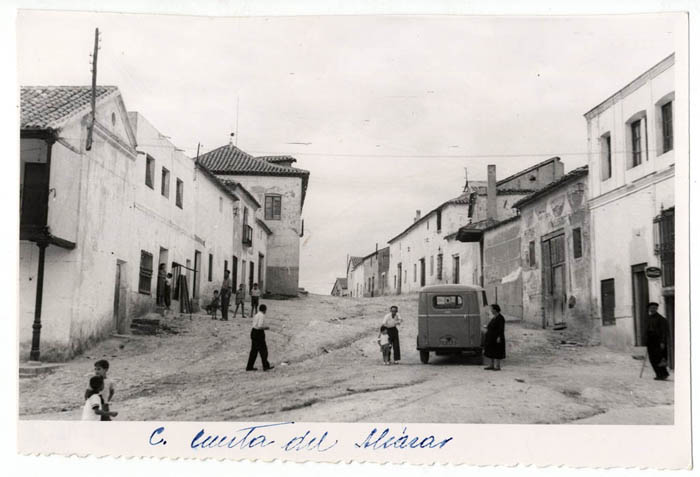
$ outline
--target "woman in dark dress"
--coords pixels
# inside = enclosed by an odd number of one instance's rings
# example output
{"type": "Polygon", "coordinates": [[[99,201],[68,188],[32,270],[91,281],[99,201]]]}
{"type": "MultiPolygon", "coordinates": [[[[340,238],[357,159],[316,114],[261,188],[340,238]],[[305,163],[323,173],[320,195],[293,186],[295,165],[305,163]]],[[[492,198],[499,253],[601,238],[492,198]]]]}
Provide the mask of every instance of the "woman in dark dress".
{"type": "Polygon", "coordinates": [[[505,319],[500,313],[500,305],[495,304],[491,305],[492,320],[488,323],[485,338],[484,355],[491,360],[490,365],[484,369],[488,370],[501,370],[500,361],[505,358],[505,337],[504,333],[505,325],[505,319]]]}

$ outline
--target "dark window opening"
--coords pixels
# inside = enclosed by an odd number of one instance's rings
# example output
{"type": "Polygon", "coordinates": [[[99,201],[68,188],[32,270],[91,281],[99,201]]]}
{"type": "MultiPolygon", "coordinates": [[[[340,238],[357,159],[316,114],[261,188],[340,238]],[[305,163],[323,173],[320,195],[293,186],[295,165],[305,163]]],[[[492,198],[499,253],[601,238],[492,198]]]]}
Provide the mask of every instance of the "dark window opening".
{"type": "Polygon", "coordinates": [[[601,280],[601,295],[602,317],[602,324],[605,326],[615,324],[615,290],[614,279],[601,280]]]}
{"type": "Polygon", "coordinates": [[[179,179],[177,179],[176,184],[176,206],[182,209],[183,207],[184,182],[179,179]]]}
{"type": "Polygon", "coordinates": [[[535,246],[535,242],[534,240],[529,242],[528,250],[529,260],[529,266],[531,267],[535,267],[536,265],[535,246]]]}
{"type": "Polygon", "coordinates": [[[642,160],[641,125],[641,120],[638,120],[631,123],[632,147],[632,167],[635,167],[641,164],[642,160]]]}
{"type": "Polygon", "coordinates": [[[161,195],[167,198],[169,197],[169,186],[170,174],[169,170],[164,167],[162,168],[161,187],[161,195]]]}
{"type": "Polygon", "coordinates": [[[154,188],[154,183],[155,163],[155,159],[149,155],[147,155],[146,158],[145,184],[152,189],[154,188]]]}
{"type": "Polygon", "coordinates": [[[668,102],[661,107],[662,123],[663,151],[664,153],[669,151],[673,149],[673,130],[672,107],[672,102],[668,102]]]}
{"type": "Polygon", "coordinates": [[[208,280],[210,283],[213,279],[213,255],[211,254],[209,254],[208,263],[208,280]]]}
{"type": "Polygon", "coordinates": [[[581,229],[576,227],[573,231],[573,252],[574,258],[580,258],[582,255],[582,246],[581,229]]]}

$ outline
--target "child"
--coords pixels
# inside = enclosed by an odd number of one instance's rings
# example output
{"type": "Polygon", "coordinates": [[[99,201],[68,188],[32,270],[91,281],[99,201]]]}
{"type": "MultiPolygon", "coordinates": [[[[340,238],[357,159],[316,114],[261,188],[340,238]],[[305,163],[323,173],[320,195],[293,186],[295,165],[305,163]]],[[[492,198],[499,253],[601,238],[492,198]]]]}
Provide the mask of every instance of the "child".
{"type": "Polygon", "coordinates": [[[251,315],[253,315],[257,313],[259,304],[260,290],[257,283],[254,283],[252,288],[250,292],[251,298],[251,315]]]}
{"type": "Polygon", "coordinates": [[[171,291],[172,273],[167,273],[164,286],[164,302],[167,309],[168,310],[170,310],[171,300],[171,291]]]}
{"type": "Polygon", "coordinates": [[[213,294],[213,298],[209,305],[207,305],[206,310],[212,317],[213,321],[217,319],[217,310],[220,305],[220,299],[218,290],[214,290],[213,294]]]}
{"type": "MultiPolygon", "coordinates": [[[[102,398],[102,410],[108,412],[110,403],[114,395],[115,391],[114,383],[106,377],[109,369],[109,362],[103,359],[95,362],[94,367],[95,375],[102,378],[103,380],[104,387],[100,394],[102,398]]],[[[112,420],[107,416],[102,416],[101,421],[107,421],[112,420]]]]}
{"type": "Polygon", "coordinates": [[[379,335],[377,340],[381,350],[383,358],[384,365],[391,365],[390,360],[391,346],[389,338],[388,330],[385,326],[381,326],[379,335]]]}
{"type": "Polygon", "coordinates": [[[90,378],[89,387],[86,391],[85,396],[86,401],[83,409],[82,418],[83,421],[100,421],[104,418],[116,417],[119,413],[115,412],[105,411],[100,408],[102,404],[102,398],[100,393],[104,388],[104,379],[99,376],[94,376],[90,378]]]}
{"type": "Polygon", "coordinates": [[[235,318],[237,312],[240,305],[241,309],[242,317],[244,318],[246,317],[244,308],[245,294],[245,289],[244,284],[240,284],[240,285],[235,295],[235,301],[236,305],[233,316],[235,318]]]}

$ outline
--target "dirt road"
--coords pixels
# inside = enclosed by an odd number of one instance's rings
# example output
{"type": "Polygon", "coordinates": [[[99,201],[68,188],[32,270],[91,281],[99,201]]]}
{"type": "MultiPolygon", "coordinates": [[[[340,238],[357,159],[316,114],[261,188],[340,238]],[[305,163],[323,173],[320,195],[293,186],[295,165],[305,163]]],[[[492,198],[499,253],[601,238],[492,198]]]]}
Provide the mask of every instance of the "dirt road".
{"type": "Polygon", "coordinates": [[[111,363],[110,377],[116,381],[117,391],[112,407],[119,412],[118,420],[145,420],[272,421],[279,420],[357,422],[560,423],[672,424],[673,420],[673,382],[655,382],[648,366],[643,379],[638,378],[642,362],[598,346],[561,346],[558,332],[529,328],[517,323],[506,324],[507,356],[501,372],[490,372],[462,357],[431,357],[430,365],[422,365],[415,349],[417,304],[415,296],[352,299],[313,295],[293,300],[267,301],[271,326],[267,339],[274,370],[250,372],[244,370],[249,348],[250,317],[229,322],[214,321],[203,315],[169,318],[167,324],[178,333],[107,340],[48,376],[20,380],[20,418],[25,419],[78,419],[83,394],[95,360],[106,357],[111,363]],[[384,367],[375,338],[383,315],[394,302],[405,320],[401,328],[402,364],[384,367]]]}

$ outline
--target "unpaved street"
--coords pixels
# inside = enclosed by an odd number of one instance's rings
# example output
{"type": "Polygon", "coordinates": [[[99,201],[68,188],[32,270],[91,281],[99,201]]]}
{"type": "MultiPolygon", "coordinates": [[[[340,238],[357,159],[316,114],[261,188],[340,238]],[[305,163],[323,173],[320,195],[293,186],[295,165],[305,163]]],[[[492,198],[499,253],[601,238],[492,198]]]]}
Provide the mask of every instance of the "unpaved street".
{"type": "Polygon", "coordinates": [[[312,295],[292,300],[266,300],[272,330],[266,333],[273,371],[245,372],[251,318],[223,322],[201,315],[168,318],[167,323],[175,332],[152,336],[109,339],[47,376],[20,380],[20,416],[24,419],[78,419],[83,396],[95,360],[106,357],[111,363],[110,375],[118,387],[112,408],[119,412],[118,420],[297,421],[378,422],[531,423],[564,423],[671,424],[673,420],[673,382],[655,382],[648,364],[643,379],[638,378],[642,362],[598,346],[561,345],[563,334],[507,323],[507,358],[502,372],[487,372],[467,358],[431,356],[430,365],[422,365],[415,349],[417,305],[416,296],[354,299],[312,295]],[[401,327],[402,363],[395,366],[384,366],[375,340],[382,316],[394,302],[405,320],[401,327]]]}

